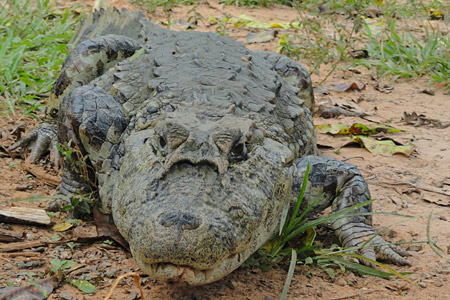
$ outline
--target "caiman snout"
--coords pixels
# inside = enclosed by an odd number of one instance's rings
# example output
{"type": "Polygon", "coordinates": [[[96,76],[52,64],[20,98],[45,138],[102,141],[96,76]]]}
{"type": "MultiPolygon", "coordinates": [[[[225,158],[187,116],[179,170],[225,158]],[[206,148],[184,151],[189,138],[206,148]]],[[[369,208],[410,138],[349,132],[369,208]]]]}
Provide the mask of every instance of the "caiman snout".
{"type": "Polygon", "coordinates": [[[195,229],[199,227],[201,223],[199,218],[191,214],[187,213],[180,212],[174,211],[176,212],[169,212],[163,213],[159,216],[161,225],[167,227],[176,227],[183,230],[191,230],[195,229]]]}

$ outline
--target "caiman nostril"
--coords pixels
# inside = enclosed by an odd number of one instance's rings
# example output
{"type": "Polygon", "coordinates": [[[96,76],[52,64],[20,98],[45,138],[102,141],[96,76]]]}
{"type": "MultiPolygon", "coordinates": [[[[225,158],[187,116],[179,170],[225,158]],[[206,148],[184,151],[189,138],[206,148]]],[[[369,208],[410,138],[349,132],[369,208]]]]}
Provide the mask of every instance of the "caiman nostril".
{"type": "Polygon", "coordinates": [[[159,217],[161,218],[160,223],[161,225],[166,227],[175,226],[183,230],[190,230],[195,229],[200,226],[200,222],[198,218],[190,214],[183,213],[179,212],[166,212],[168,213],[164,213],[159,217]]]}

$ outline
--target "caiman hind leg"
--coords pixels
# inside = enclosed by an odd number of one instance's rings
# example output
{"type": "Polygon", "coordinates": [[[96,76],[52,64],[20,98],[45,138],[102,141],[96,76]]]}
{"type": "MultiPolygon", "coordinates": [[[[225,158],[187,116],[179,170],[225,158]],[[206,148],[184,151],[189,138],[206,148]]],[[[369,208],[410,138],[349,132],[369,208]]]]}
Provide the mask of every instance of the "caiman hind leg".
{"type": "MultiPolygon", "coordinates": [[[[330,157],[314,156],[307,156],[296,161],[295,164],[297,168],[296,175],[294,178],[293,189],[297,196],[300,191],[301,187],[308,163],[310,164],[310,170],[304,199],[302,205],[306,208],[315,200],[323,194],[319,201],[314,206],[310,214],[317,213],[330,206],[333,213],[370,200],[370,194],[367,184],[359,171],[354,165],[340,161],[330,157]]],[[[348,248],[356,248],[361,247],[358,251],[361,255],[372,260],[379,258],[400,265],[410,265],[410,263],[402,257],[411,255],[401,248],[388,243],[380,236],[375,231],[372,226],[372,219],[370,215],[361,215],[359,216],[350,216],[341,218],[333,222],[332,226],[339,241],[342,246],[348,248]]],[[[359,213],[367,213],[373,211],[370,204],[351,211],[352,214],[359,213]]],[[[369,262],[361,261],[365,264],[371,265],[369,262]]]]}
{"type": "MultiPolygon", "coordinates": [[[[61,106],[61,111],[58,123],[58,141],[63,148],[69,148],[71,153],[63,162],[63,170],[62,181],[57,190],[57,194],[71,195],[90,192],[92,186],[95,182],[95,172],[101,169],[104,160],[108,158],[113,145],[117,144],[121,134],[127,126],[127,119],[121,107],[111,96],[101,89],[89,86],[83,86],[75,89],[62,99],[61,106]]],[[[62,205],[67,203],[67,200],[59,199],[49,205],[48,210],[56,210],[62,205]]]]}
{"type": "Polygon", "coordinates": [[[52,92],[47,101],[46,115],[43,123],[22,139],[11,146],[8,150],[12,151],[20,147],[32,149],[30,158],[32,162],[39,160],[42,156],[50,150],[52,160],[57,166],[59,163],[59,156],[56,147],[56,142],[57,120],[59,115],[60,103],[64,96],[76,88],[87,84],[104,73],[119,62],[133,55],[141,46],[134,40],[125,36],[115,35],[109,35],[101,36],[81,42],[68,56],[56,81],[52,88],[52,92]]]}

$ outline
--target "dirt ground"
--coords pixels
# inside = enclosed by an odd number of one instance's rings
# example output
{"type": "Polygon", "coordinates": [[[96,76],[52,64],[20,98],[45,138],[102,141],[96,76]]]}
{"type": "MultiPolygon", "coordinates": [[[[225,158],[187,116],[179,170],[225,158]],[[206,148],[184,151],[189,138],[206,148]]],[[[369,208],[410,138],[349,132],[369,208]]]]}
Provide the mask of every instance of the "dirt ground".
{"type": "MultiPolygon", "coordinates": [[[[387,156],[376,155],[356,146],[342,148],[338,151],[332,148],[321,148],[323,154],[353,163],[361,170],[371,188],[375,211],[392,212],[416,216],[413,220],[387,215],[375,215],[374,226],[380,230],[385,226],[390,227],[381,234],[387,241],[427,241],[427,218],[432,211],[430,232],[431,238],[442,249],[443,257],[437,256],[427,244],[404,245],[412,255],[409,259],[413,267],[393,267],[399,272],[414,272],[408,276],[410,283],[399,279],[387,280],[345,272],[336,271],[336,278],[332,279],[322,270],[297,266],[287,299],[450,299],[450,127],[438,128],[432,124],[416,126],[406,124],[402,119],[404,112],[422,114],[427,117],[445,122],[450,122],[450,95],[441,87],[428,87],[427,79],[403,80],[392,83],[385,79],[379,79],[363,67],[350,71],[335,71],[323,85],[329,89],[327,94],[316,93],[316,104],[341,104],[348,102],[356,104],[365,111],[375,113],[366,117],[342,117],[331,119],[315,118],[316,124],[352,124],[356,122],[367,124],[375,122],[406,130],[405,132],[388,135],[397,141],[407,144],[412,141],[417,150],[410,156],[399,155],[387,156]],[[333,84],[358,81],[367,85],[364,90],[339,93],[332,90],[333,84]]],[[[96,286],[98,291],[95,295],[85,295],[66,282],[50,295],[48,299],[103,299],[115,278],[123,273],[134,271],[140,274],[146,299],[279,299],[287,273],[285,269],[276,266],[268,272],[263,272],[258,269],[239,269],[220,281],[202,287],[184,287],[158,282],[147,277],[138,268],[130,254],[115,245],[94,242],[71,245],[48,245],[35,248],[39,256],[16,256],[6,253],[0,253],[0,286],[5,286],[8,281],[21,286],[32,276],[36,279],[43,277],[51,259],[71,259],[81,267],[70,274],[71,278],[88,280],[96,286]],[[26,269],[21,265],[30,261],[43,261],[39,267],[26,269]]],[[[24,198],[36,195],[52,195],[56,188],[45,178],[45,174],[56,175],[55,171],[44,165],[33,168],[39,172],[32,175],[26,169],[23,159],[19,157],[12,158],[0,150],[0,208],[13,206],[30,207],[45,207],[45,202],[11,202],[17,198],[24,198]]],[[[290,22],[298,16],[295,9],[279,6],[268,8],[240,8],[220,5],[212,1],[198,6],[197,11],[206,17],[213,16],[219,17],[227,13],[233,16],[244,14],[257,20],[267,22],[290,22]]],[[[78,227],[62,232],[55,232],[51,226],[43,227],[20,225],[0,224],[1,230],[9,230],[24,235],[24,241],[46,240],[59,234],[66,238],[94,229],[91,222],[83,222],[78,227]]],[[[0,115],[1,147],[10,146],[16,137],[12,131],[21,125],[27,132],[38,125],[38,121],[21,117],[21,112],[8,117],[0,115]]],[[[111,299],[138,299],[138,289],[130,277],[120,283],[111,299]]],[[[276,40],[272,42],[246,45],[251,49],[276,50],[277,44],[276,40]]],[[[191,7],[175,7],[173,14],[175,20],[188,18],[187,13],[191,7]]],[[[246,29],[232,29],[228,35],[245,43],[246,29]]],[[[324,134],[318,134],[319,144],[327,145],[336,141],[324,134]]],[[[157,22],[165,20],[164,12],[157,10],[151,17],[157,22]]],[[[320,76],[312,76],[316,88],[327,72],[323,69],[320,76]]],[[[197,30],[214,32],[214,28],[200,23],[197,30]]],[[[134,9],[131,4],[120,2],[109,4],[134,9]]],[[[61,222],[63,215],[52,218],[54,223],[61,222]]]]}

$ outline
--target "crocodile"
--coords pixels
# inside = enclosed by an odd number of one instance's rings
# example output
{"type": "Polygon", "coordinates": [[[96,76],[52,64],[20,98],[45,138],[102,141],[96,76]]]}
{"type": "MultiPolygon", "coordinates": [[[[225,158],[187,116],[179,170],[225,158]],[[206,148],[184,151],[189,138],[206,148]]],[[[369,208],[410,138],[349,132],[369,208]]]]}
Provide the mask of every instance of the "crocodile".
{"type": "MultiPolygon", "coordinates": [[[[36,161],[57,143],[73,150],[70,158],[62,162],[62,181],[56,190],[59,195],[72,195],[94,190],[98,192],[103,211],[112,214],[115,225],[130,246],[131,252],[141,269],[151,277],[161,280],[184,282],[190,285],[206,284],[222,278],[243,264],[249,256],[278,234],[284,208],[292,207],[301,189],[306,170],[310,168],[302,209],[312,206],[307,216],[318,214],[328,207],[334,212],[368,201],[370,197],[369,189],[359,170],[351,164],[320,155],[317,147],[311,111],[314,101],[312,85],[308,72],[301,64],[283,55],[261,51],[251,51],[235,40],[212,33],[169,31],[147,20],[141,13],[108,9],[93,12],[86,17],[72,40],[75,46],[64,63],[52,90],[43,123],[10,149],[32,147],[31,160],[36,161]],[[85,173],[72,162],[79,160],[86,164],[85,173]]],[[[372,227],[371,203],[354,210],[361,215],[349,215],[334,221],[332,226],[341,245],[350,248],[362,246],[360,254],[372,260],[383,259],[401,265],[409,265],[406,251],[385,241],[372,227]]],[[[49,208],[54,208],[62,204],[56,200],[49,208]]]]}

